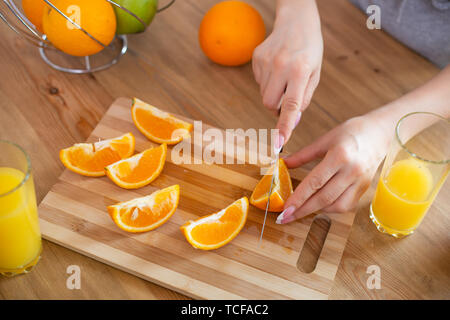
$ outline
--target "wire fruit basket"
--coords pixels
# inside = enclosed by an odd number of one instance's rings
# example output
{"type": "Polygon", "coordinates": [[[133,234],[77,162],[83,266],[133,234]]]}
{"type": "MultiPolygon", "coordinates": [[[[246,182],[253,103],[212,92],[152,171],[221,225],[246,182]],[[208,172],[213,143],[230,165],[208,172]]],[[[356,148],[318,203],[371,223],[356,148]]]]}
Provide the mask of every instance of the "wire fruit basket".
{"type": "MultiPolygon", "coordinates": [[[[57,70],[74,74],[83,74],[90,73],[106,69],[117,63],[120,59],[128,51],[128,41],[126,35],[116,35],[113,40],[109,45],[105,45],[54,5],[51,0],[42,0],[49,6],[62,16],[76,28],[80,30],[91,39],[103,47],[103,50],[96,54],[91,56],[79,57],[73,57],[59,50],[48,40],[46,35],[42,33],[34,26],[20,9],[14,0],[0,0],[0,19],[4,21],[11,29],[23,38],[38,48],[41,57],[48,65],[57,70]],[[13,15],[7,14],[8,9],[13,15]],[[12,21],[15,18],[17,20],[14,24],[12,21]]],[[[140,23],[143,27],[143,32],[148,26],[139,16],[116,2],[111,0],[104,0],[130,15],[140,23]]],[[[167,4],[155,11],[158,13],[170,7],[176,0],[170,0],[167,4]]]]}

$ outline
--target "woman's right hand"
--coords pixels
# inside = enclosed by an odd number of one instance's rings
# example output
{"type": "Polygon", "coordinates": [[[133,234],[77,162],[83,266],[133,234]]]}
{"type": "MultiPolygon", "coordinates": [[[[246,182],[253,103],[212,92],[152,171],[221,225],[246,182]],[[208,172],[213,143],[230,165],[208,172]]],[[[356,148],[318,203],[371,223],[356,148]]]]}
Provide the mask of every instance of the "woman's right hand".
{"type": "Polygon", "coordinates": [[[300,120],[302,112],[307,108],[312,98],[314,91],[319,83],[323,52],[323,42],[320,25],[320,19],[316,5],[315,0],[278,0],[276,20],[273,31],[266,40],[255,49],[253,56],[253,69],[256,81],[259,84],[264,106],[273,111],[274,115],[280,115],[276,128],[279,129],[279,140],[275,147],[281,147],[288,141],[293,130],[300,120]]]}

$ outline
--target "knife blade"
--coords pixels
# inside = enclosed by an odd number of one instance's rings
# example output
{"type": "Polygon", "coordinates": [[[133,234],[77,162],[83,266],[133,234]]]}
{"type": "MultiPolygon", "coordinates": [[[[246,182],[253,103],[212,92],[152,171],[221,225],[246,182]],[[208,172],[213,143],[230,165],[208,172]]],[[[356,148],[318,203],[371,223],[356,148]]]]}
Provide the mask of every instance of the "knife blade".
{"type": "MultiPolygon", "coordinates": [[[[281,145],[279,149],[274,148],[275,156],[275,162],[274,169],[272,173],[271,183],[270,186],[268,195],[268,199],[265,211],[265,214],[262,228],[258,244],[258,247],[260,247],[262,240],[263,235],[267,217],[268,212],[270,205],[270,197],[272,192],[276,174],[278,174],[278,169],[279,155],[281,151],[282,153],[283,147],[281,145]]],[[[284,91],[280,99],[278,107],[278,113],[280,114],[282,104],[284,96],[284,91]]]]}
{"type": "Polygon", "coordinates": [[[267,216],[270,205],[270,198],[273,190],[274,182],[278,173],[278,167],[280,150],[275,150],[275,163],[273,167],[274,168],[272,174],[271,182],[269,190],[267,204],[266,206],[264,219],[262,228],[259,241],[258,244],[258,248],[261,244],[263,235],[267,216]]]}

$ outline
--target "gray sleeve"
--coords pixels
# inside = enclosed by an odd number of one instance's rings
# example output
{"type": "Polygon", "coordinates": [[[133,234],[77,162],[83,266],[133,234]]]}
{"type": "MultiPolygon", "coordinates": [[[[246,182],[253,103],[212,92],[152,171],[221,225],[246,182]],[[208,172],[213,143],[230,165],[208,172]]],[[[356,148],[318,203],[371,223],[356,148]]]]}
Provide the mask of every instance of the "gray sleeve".
{"type": "Polygon", "coordinates": [[[381,10],[381,28],[398,40],[407,46],[428,59],[440,68],[443,68],[450,63],[450,0],[349,0],[355,5],[365,12],[369,5],[378,5],[381,10]]]}

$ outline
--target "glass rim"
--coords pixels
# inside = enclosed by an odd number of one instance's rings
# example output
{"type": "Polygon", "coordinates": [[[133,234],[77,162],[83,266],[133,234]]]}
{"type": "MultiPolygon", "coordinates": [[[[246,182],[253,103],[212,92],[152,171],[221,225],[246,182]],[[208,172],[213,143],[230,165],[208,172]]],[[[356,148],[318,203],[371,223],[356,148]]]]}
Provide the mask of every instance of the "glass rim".
{"type": "Polygon", "coordinates": [[[422,161],[434,164],[443,164],[450,163],[450,159],[446,159],[439,161],[432,160],[426,159],[413,152],[407,148],[405,144],[401,141],[400,136],[400,127],[403,121],[407,118],[413,115],[417,115],[419,114],[426,115],[430,115],[442,120],[447,121],[445,122],[450,123],[450,120],[438,114],[430,112],[423,111],[419,111],[417,112],[412,112],[405,115],[398,121],[396,125],[395,132],[396,139],[400,146],[409,154],[414,158],[418,159],[422,161]]]}
{"type": "Polygon", "coordinates": [[[1,140],[0,138],[0,143],[5,143],[10,145],[20,150],[24,155],[26,159],[27,165],[27,169],[25,175],[25,176],[19,184],[12,189],[2,194],[0,192],[0,198],[8,195],[11,194],[21,188],[28,180],[31,174],[31,162],[29,156],[22,147],[15,143],[7,140],[1,140]]]}

